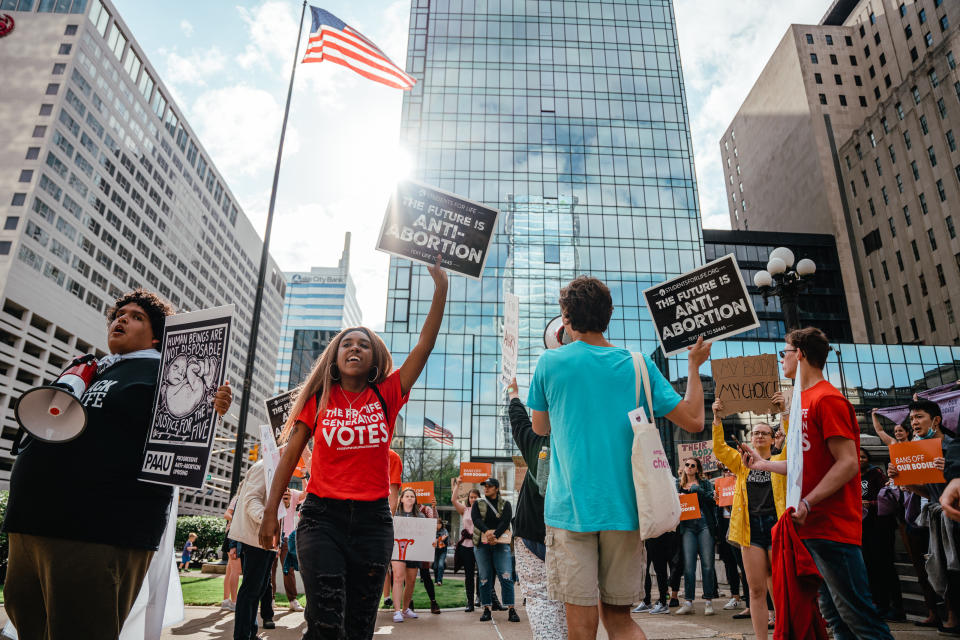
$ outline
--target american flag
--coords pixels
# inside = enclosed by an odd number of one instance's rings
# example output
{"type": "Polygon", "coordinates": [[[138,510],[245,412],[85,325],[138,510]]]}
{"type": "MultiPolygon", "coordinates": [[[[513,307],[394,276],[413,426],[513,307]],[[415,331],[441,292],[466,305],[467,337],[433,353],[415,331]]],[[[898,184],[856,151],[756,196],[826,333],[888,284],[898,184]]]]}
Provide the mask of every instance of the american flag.
{"type": "Polygon", "coordinates": [[[329,61],[346,67],[371,80],[399,89],[410,90],[417,81],[391,61],[373,42],[329,12],[311,5],[312,21],[311,31],[303,63],[329,61]]]}
{"type": "Polygon", "coordinates": [[[423,428],[424,436],[432,438],[444,445],[454,445],[454,437],[453,433],[425,417],[423,428]]]}

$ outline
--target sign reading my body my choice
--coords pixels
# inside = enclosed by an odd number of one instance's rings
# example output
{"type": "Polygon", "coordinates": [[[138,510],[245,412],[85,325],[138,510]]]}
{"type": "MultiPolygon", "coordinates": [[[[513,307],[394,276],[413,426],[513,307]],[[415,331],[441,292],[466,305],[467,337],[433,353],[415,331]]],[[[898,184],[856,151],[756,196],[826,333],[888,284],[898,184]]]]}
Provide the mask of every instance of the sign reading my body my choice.
{"type": "Polygon", "coordinates": [[[715,341],[756,328],[759,324],[751,299],[734,256],[730,254],[682,275],[645,290],[644,297],[655,326],[661,346],[666,356],[672,356],[695,344],[700,335],[706,340],[715,341]]]}
{"type": "Polygon", "coordinates": [[[442,256],[441,267],[474,279],[480,279],[499,214],[498,210],[428,185],[414,181],[401,181],[388,205],[377,248],[381,251],[429,265],[435,264],[437,254],[442,256]]]}

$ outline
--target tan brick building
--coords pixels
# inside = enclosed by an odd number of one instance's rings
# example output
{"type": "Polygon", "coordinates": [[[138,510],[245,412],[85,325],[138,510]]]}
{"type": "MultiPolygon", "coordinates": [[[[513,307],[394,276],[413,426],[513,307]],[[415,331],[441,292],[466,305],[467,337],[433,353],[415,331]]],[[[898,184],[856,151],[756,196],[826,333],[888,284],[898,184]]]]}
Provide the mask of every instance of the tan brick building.
{"type": "Polygon", "coordinates": [[[960,340],[951,305],[960,303],[960,246],[956,238],[949,204],[960,202],[960,155],[956,155],[952,122],[960,133],[960,77],[955,70],[953,51],[960,55],[960,2],[945,0],[836,0],[818,25],[791,25],[720,142],[732,225],[736,229],[830,233],[836,236],[855,341],[949,344],[960,340]],[[912,217],[910,227],[905,223],[903,206],[912,217]]]}

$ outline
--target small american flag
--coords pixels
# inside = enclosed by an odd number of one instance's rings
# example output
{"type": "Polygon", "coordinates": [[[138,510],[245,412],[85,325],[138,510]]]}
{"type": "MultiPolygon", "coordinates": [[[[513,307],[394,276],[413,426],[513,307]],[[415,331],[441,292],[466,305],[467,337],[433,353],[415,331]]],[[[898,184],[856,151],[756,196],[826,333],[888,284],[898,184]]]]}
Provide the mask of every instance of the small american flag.
{"type": "Polygon", "coordinates": [[[424,436],[432,438],[444,445],[454,445],[454,437],[453,433],[427,418],[424,418],[424,424],[423,428],[424,436]]]}
{"type": "Polygon", "coordinates": [[[303,63],[329,61],[346,67],[371,80],[399,89],[410,90],[417,81],[390,60],[373,42],[329,12],[311,5],[312,21],[311,31],[303,63]]]}

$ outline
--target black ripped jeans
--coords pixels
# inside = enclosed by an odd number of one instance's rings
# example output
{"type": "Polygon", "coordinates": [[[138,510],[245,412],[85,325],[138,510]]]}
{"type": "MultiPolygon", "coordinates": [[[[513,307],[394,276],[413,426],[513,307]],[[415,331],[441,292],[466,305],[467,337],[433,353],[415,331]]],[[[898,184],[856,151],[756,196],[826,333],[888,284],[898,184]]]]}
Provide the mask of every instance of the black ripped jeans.
{"type": "Polygon", "coordinates": [[[393,546],[393,522],[386,498],[370,502],[321,498],[310,494],[301,507],[301,519],[297,529],[297,549],[306,598],[305,616],[307,628],[303,638],[307,640],[372,639],[382,589],[393,546]]]}

